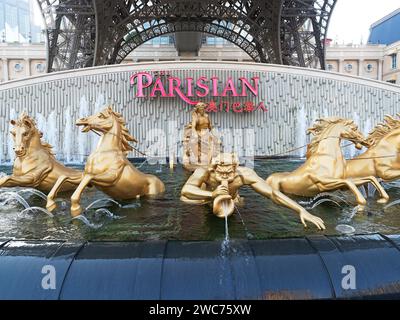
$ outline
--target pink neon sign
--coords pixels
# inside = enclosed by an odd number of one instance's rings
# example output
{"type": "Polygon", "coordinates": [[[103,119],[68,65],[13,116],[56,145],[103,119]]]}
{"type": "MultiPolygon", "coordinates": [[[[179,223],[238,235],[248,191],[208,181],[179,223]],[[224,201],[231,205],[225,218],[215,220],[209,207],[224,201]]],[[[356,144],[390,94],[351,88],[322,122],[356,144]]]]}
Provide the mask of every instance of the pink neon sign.
{"type": "Polygon", "coordinates": [[[215,97],[244,97],[253,96],[258,97],[259,83],[259,77],[253,77],[249,79],[242,77],[236,82],[230,77],[221,88],[219,85],[220,79],[214,76],[209,79],[203,75],[197,79],[189,77],[183,79],[169,75],[166,77],[154,76],[146,72],[141,72],[132,75],[130,79],[131,85],[137,85],[136,97],[140,98],[160,96],[164,98],[178,97],[188,104],[194,105],[199,102],[198,98],[203,98],[208,96],[215,97]],[[187,89],[185,91],[183,87],[187,89]]]}

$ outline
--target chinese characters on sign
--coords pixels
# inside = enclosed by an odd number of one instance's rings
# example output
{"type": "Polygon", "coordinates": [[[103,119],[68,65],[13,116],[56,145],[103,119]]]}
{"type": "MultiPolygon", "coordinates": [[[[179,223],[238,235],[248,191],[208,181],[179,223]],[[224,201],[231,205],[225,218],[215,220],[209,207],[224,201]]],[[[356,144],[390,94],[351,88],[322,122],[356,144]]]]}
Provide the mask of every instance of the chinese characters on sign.
{"type": "Polygon", "coordinates": [[[183,79],[173,76],[166,72],[155,72],[151,74],[147,72],[140,72],[131,76],[130,81],[131,85],[136,88],[135,96],[138,98],[152,98],[156,97],[169,98],[179,97],[183,102],[194,105],[208,97],[209,101],[206,112],[222,112],[249,113],[257,111],[267,112],[268,110],[263,101],[256,103],[251,100],[244,102],[229,102],[225,100],[229,97],[240,98],[244,97],[250,99],[258,96],[259,88],[259,77],[253,77],[249,79],[241,77],[235,82],[230,76],[224,84],[216,75],[210,78],[202,76],[197,79],[189,77],[183,79]]]}
{"type": "Polygon", "coordinates": [[[251,101],[247,101],[243,104],[244,103],[235,102],[231,104],[230,103],[226,101],[222,101],[218,104],[214,101],[210,101],[205,111],[209,113],[214,112],[214,113],[219,112],[223,112],[246,113],[252,113],[250,112],[260,111],[267,112],[268,110],[262,101],[258,105],[251,101]]]}

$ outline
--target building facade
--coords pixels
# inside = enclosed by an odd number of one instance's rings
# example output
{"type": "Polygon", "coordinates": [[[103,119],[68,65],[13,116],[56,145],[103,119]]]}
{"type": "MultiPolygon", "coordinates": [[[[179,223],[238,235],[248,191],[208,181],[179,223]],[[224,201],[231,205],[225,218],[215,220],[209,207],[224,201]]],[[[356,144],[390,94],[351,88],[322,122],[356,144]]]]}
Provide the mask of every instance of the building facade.
{"type": "Polygon", "coordinates": [[[363,77],[376,80],[379,80],[395,84],[400,84],[400,67],[398,62],[400,58],[400,41],[399,41],[389,45],[374,45],[370,44],[366,45],[332,45],[327,48],[327,58],[326,62],[328,71],[337,72],[350,75],[363,77]]]}
{"type": "Polygon", "coordinates": [[[371,25],[369,39],[367,45],[331,45],[327,50],[327,61],[326,59],[327,70],[346,74],[380,80],[395,84],[400,84],[400,70],[398,62],[400,58],[400,8],[399,8],[371,25]]]}
{"type": "MultiPolygon", "coordinates": [[[[368,45],[342,45],[326,43],[326,69],[329,71],[397,84],[400,84],[400,8],[372,25],[368,45]]],[[[6,31],[15,28],[23,31],[19,37],[20,41],[16,42],[3,41],[0,45],[0,82],[46,73],[47,69],[47,49],[44,43],[30,43],[25,40],[29,28],[23,25],[18,27],[25,16],[26,19],[28,12],[27,1],[22,1],[17,5],[9,0],[0,0],[0,30],[6,31]],[[4,15],[5,8],[10,14],[4,15]],[[8,17],[13,15],[15,19],[8,17]]],[[[227,40],[213,35],[200,35],[198,49],[194,50],[182,50],[182,44],[178,46],[176,41],[185,42],[185,39],[180,39],[173,35],[164,35],[150,40],[132,51],[121,63],[126,63],[160,61],[226,61],[249,62],[254,59],[240,48],[227,40]]]]}

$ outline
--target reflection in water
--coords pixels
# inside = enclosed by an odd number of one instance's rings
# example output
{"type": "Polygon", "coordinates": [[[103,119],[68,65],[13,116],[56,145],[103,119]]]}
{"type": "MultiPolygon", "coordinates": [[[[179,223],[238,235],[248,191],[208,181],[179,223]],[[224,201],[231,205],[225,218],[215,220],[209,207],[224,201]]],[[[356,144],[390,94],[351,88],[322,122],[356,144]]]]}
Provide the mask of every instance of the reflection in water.
{"type": "MultiPolygon", "coordinates": [[[[164,240],[224,240],[229,238],[229,247],[224,246],[220,249],[231,251],[234,239],[262,239],[278,237],[296,237],[317,234],[335,235],[343,233],[337,225],[346,225],[354,228],[356,234],[365,234],[379,232],[386,234],[400,233],[400,200],[400,182],[385,183],[392,202],[385,207],[376,203],[377,198],[370,196],[365,213],[357,213],[354,208],[356,203],[353,195],[346,191],[339,191],[332,193],[325,193],[313,199],[296,198],[297,202],[302,202],[305,207],[315,207],[309,212],[324,219],[327,229],[322,233],[311,227],[305,229],[301,224],[298,216],[289,210],[278,206],[271,201],[255,193],[251,188],[244,187],[239,191],[244,202],[226,222],[212,214],[210,206],[194,206],[180,201],[180,190],[190,175],[179,164],[172,174],[167,167],[163,168],[158,165],[152,166],[145,162],[142,168],[144,172],[153,174],[161,168],[162,172],[157,174],[166,184],[166,192],[162,197],[120,203],[114,200],[106,198],[104,194],[94,188],[86,190],[82,199],[82,205],[87,208],[84,215],[72,221],[69,212],[71,193],[61,194],[57,201],[61,204],[52,217],[38,208],[45,208],[45,195],[23,188],[0,189],[0,238],[50,239],[69,240],[164,240]]],[[[293,160],[264,160],[255,162],[255,171],[262,177],[267,177],[273,172],[292,171],[303,162],[293,160]]],[[[11,172],[11,167],[0,167],[0,171],[11,172]]]]}

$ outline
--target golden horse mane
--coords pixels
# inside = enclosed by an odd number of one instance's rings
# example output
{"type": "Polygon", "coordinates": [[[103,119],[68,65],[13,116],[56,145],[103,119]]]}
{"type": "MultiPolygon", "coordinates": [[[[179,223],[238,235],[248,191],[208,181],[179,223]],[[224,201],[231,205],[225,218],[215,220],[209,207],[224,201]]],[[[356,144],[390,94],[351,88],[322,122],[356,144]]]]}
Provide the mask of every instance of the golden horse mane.
{"type": "MultiPolygon", "coordinates": [[[[377,145],[383,138],[394,130],[400,128],[400,119],[396,119],[389,115],[388,115],[384,117],[384,122],[378,124],[369,134],[367,141],[371,146],[372,147],[377,145]]],[[[400,117],[400,114],[396,115],[400,117]]]]}
{"type": "Polygon", "coordinates": [[[346,119],[337,117],[328,117],[330,118],[317,119],[313,127],[309,128],[307,131],[308,134],[312,134],[315,136],[307,146],[307,151],[306,156],[307,160],[313,153],[315,153],[318,146],[321,141],[320,138],[321,134],[329,127],[336,124],[343,123],[346,125],[351,125],[351,124],[355,125],[353,120],[346,119]]]}
{"type": "Polygon", "coordinates": [[[36,132],[39,136],[40,142],[42,147],[48,152],[50,156],[54,157],[55,155],[53,151],[53,147],[49,144],[48,143],[41,140],[43,136],[42,132],[38,130],[35,120],[27,115],[24,111],[22,113],[19,118],[15,121],[15,126],[23,126],[27,127],[31,130],[36,131],[36,132]]]}
{"type": "Polygon", "coordinates": [[[119,113],[114,111],[110,105],[106,110],[110,113],[109,114],[114,116],[119,124],[120,124],[121,130],[121,137],[122,151],[127,152],[132,151],[133,147],[128,143],[131,142],[137,143],[138,141],[130,134],[128,129],[127,129],[125,120],[124,120],[122,115],[119,113]]]}

